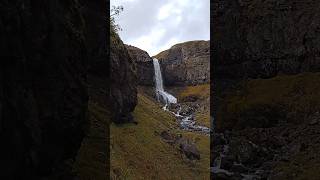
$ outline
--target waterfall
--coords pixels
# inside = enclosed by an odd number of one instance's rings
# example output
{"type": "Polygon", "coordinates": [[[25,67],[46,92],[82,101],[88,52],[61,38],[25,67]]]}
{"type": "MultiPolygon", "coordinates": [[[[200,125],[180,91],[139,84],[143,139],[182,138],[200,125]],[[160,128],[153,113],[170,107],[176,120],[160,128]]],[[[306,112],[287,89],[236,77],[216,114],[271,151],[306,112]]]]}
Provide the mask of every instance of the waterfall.
{"type": "Polygon", "coordinates": [[[172,95],[166,92],[165,91],[163,86],[163,82],[160,65],[158,59],[154,58],[153,57],[153,62],[155,74],[155,78],[156,92],[157,100],[161,102],[161,101],[165,103],[166,104],[165,107],[169,106],[171,102],[172,103],[177,103],[177,99],[172,95]]]}
{"type": "Polygon", "coordinates": [[[210,128],[203,126],[197,125],[193,114],[189,115],[180,115],[180,112],[182,109],[181,105],[177,103],[177,99],[172,95],[168,93],[164,90],[162,77],[160,65],[158,59],[154,58],[153,57],[153,61],[155,74],[156,95],[159,102],[164,102],[165,104],[166,105],[162,108],[165,110],[170,112],[174,114],[176,118],[180,121],[180,127],[185,130],[202,132],[208,135],[210,134],[210,128]],[[171,103],[177,104],[179,107],[179,108],[176,114],[173,110],[172,112],[169,107],[171,103]]]}

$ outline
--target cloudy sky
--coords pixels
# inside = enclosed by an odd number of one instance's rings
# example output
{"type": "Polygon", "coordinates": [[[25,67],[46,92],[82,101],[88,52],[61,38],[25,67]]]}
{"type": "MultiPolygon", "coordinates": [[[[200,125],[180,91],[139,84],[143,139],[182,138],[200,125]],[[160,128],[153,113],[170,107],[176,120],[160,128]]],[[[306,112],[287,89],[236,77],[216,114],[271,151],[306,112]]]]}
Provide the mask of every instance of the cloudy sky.
{"type": "Polygon", "coordinates": [[[210,0],[111,0],[111,8],[114,4],[115,6],[122,5],[124,9],[116,19],[117,24],[119,24],[122,29],[119,34],[124,43],[135,46],[148,52],[152,56],[157,54],[160,52],[169,48],[173,45],[182,42],[193,40],[209,40],[210,36],[210,8],[209,6],[210,0]]]}

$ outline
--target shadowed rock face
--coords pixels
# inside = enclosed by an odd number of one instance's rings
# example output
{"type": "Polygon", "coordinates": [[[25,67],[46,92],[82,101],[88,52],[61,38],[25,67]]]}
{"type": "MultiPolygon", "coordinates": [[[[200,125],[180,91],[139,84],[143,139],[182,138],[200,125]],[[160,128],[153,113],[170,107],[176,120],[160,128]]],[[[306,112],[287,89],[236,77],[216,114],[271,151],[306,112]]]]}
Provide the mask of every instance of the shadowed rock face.
{"type": "Polygon", "coordinates": [[[70,170],[66,164],[66,160],[74,158],[84,136],[84,129],[87,123],[86,117],[88,96],[86,82],[86,75],[89,49],[85,45],[85,21],[78,1],[66,1],[54,0],[52,1],[5,1],[0,3],[1,14],[0,19],[0,53],[1,58],[0,73],[0,138],[1,142],[0,155],[0,166],[1,170],[0,179],[35,179],[46,177],[60,179],[67,178],[64,171],[70,170]]]}
{"type": "Polygon", "coordinates": [[[204,83],[208,83],[210,80],[210,41],[191,41],[175,45],[168,50],[162,52],[155,56],[160,61],[162,74],[163,76],[165,85],[171,86],[172,85],[191,85],[204,83]]]}
{"type": "MultiPolygon", "coordinates": [[[[308,0],[303,2],[298,0],[286,1],[269,0],[271,1],[255,0],[241,1],[235,0],[229,1],[223,0],[211,3],[211,8],[213,27],[211,32],[213,44],[213,69],[214,87],[210,89],[214,91],[213,108],[216,125],[215,133],[220,131],[224,137],[222,141],[220,135],[214,133],[211,140],[213,142],[211,154],[212,162],[218,157],[222,157],[220,168],[234,173],[233,177],[227,177],[230,179],[235,178],[246,169],[233,167],[237,161],[235,157],[241,160],[242,165],[248,168],[252,175],[256,175],[263,179],[308,179],[320,176],[311,167],[318,167],[319,159],[317,153],[320,142],[310,142],[309,138],[313,140],[314,132],[319,132],[318,120],[313,121],[309,119],[318,119],[319,99],[313,96],[315,103],[309,107],[294,99],[287,99],[286,103],[281,103],[282,97],[274,98],[278,95],[287,91],[280,86],[296,81],[287,97],[300,97],[303,101],[309,95],[309,91],[318,92],[316,73],[302,73],[306,72],[316,72],[320,70],[320,30],[320,15],[319,10],[320,2],[308,0]],[[242,107],[250,107],[249,99],[258,102],[263,95],[267,100],[273,99],[270,103],[266,101],[252,105],[251,109],[247,108],[237,112],[219,108],[226,104],[233,105],[240,99],[245,101],[235,106],[242,107]],[[296,169],[290,165],[298,161],[304,171],[295,175],[296,169]],[[313,81],[307,93],[301,95],[302,90],[297,91],[293,89],[305,89],[309,81],[313,81]],[[232,120],[240,120],[243,115],[243,120],[237,124],[233,124],[228,127],[221,127],[232,120]],[[269,81],[276,82],[270,90],[262,86],[269,81]],[[301,105],[292,111],[288,107],[295,103],[301,105]],[[254,97],[252,89],[260,89],[266,91],[261,91],[254,97]],[[228,99],[234,92],[239,98],[228,99]],[[235,116],[228,119],[221,118],[229,115],[235,116]],[[282,74],[300,74],[293,76],[287,76],[282,74]],[[265,96],[274,90],[275,93],[269,96],[265,96]],[[313,118],[304,117],[307,113],[313,118]],[[304,113],[305,108],[310,112],[304,113]],[[297,114],[301,111],[301,117],[297,114]],[[310,161],[312,155],[314,160],[310,161]],[[223,157],[219,154],[223,152],[223,157]],[[280,80],[284,77],[289,78],[280,80]]],[[[213,171],[213,177],[218,176],[221,172],[217,173],[213,171]]]]}
{"type": "Polygon", "coordinates": [[[216,78],[221,77],[228,77],[233,78],[237,77],[266,78],[275,76],[279,73],[292,74],[309,71],[320,71],[320,34],[319,30],[320,24],[320,15],[319,10],[320,2],[311,0],[303,1],[296,0],[290,1],[280,1],[276,0],[266,1],[261,0],[255,1],[251,0],[247,1],[226,1],[224,0],[211,3],[212,21],[215,25],[211,32],[214,44],[213,49],[214,69],[213,73],[216,78]]]}
{"type": "Polygon", "coordinates": [[[129,122],[133,120],[131,113],[134,109],[137,104],[137,87],[138,81],[136,73],[136,68],[135,64],[130,56],[128,51],[122,41],[117,34],[113,34],[111,38],[110,71],[110,81],[111,85],[110,90],[110,102],[113,109],[114,116],[113,121],[119,123],[129,122]]]}
{"type": "Polygon", "coordinates": [[[147,52],[140,49],[136,47],[130,45],[126,45],[127,50],[128,48],[129,53],[136,65],[138,80],[138,84],[141,85],[153,86],[154,84],[154,72],[153,61],[152,59],[147,52]]]}
{"type": "Polygon", "coordinates": [[[119,43],[111,49],[111,62],[108,61],[109,50],[107,43],[106,1],[98,0],[90,1],[70,1],[54,0],[46,2],[34,0],[36,1],[10,1],[0,2],[0,111],[0,138],[1,142],[0,155],[0,179],[47,179],[54,180],[73,179],[74,175],[71,172],[72,165],[88,126],[87,112],[88,108],[88,84],[95,90],[104,92],[105,97],[94,97],[107,101],[108,107],[115,107],[109,110],[114,113],[115,121],[121,121],[127,117],[134,108],[136,103],[136,81],[133,69],[134,66],[127,51],[119,38],[115,40],[119,43]],[[111,76],[113,80],[111,86],[108,81],[111,76]],[[88,75],[92,81],[88,83],[88,75]]]}

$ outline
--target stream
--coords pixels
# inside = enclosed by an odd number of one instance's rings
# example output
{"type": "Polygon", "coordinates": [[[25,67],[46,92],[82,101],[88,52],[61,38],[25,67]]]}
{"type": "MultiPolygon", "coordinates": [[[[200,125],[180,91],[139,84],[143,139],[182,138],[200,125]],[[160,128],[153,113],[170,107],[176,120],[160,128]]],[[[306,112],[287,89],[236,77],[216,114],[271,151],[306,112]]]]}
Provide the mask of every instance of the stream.
{"type": "Polygon", "coordinates": [[[154,58],[153,57],[153,61],[155,73],[156,95],[157,99],[159,102],[163,102],[165,105],[162,110],[168,111],[174,114],[179,123],[181,129],[188,131],[198,132],[203,134],[210,135],[210,128],[203,126],[197,125],[195,119],[194,114],[193,112],[189,114],[181,114],[181,110],[182,110],[181,104],[178,103],[176,98],[172,95],[164,90],[162,77],[160,65],[158,59],[154,58]],[[173,104],[179,108],[177,112],[171,111],[170,109],[170,105],[173,104]]]}

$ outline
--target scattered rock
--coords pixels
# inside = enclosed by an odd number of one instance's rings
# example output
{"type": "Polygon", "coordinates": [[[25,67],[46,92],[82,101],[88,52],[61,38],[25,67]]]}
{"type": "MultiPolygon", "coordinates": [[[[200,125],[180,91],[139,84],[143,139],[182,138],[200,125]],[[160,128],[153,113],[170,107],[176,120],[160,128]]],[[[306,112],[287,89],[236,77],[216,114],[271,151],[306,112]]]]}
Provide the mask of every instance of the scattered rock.
{"type": "Polygon", "coordinates": [[[167,131],[162,131],[160,134],[160,135],[163,139],[165,141],[169,143],[174,143],[176,138],[173,134],[171,134],[167,131]]]}
{"type": "Polygon", "coordinates": [[[200,158],[200,153],[197,148],[195,144],[193,143],[181,143],[179,146],[181,151],[185,154],[188,159],[193,160],[197,159],[198,161],[200,158]]]}

